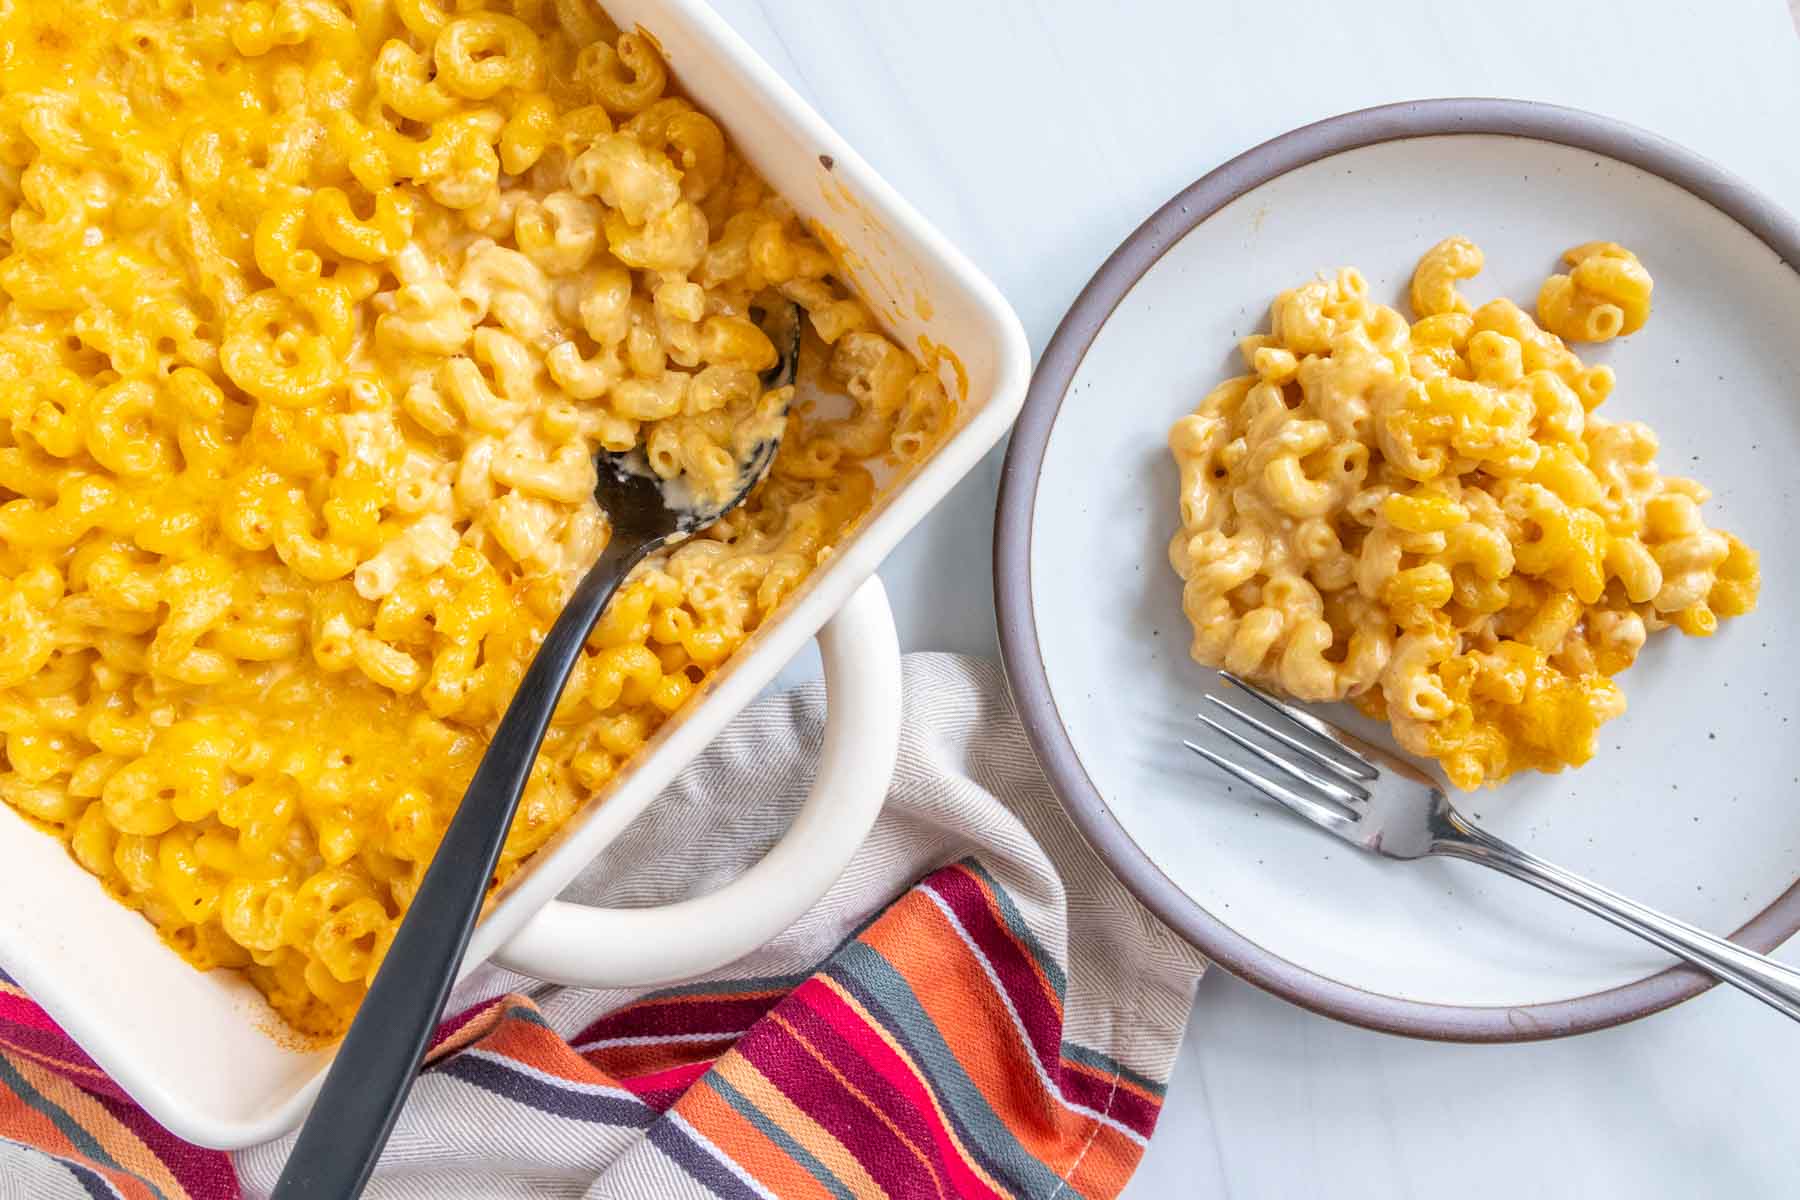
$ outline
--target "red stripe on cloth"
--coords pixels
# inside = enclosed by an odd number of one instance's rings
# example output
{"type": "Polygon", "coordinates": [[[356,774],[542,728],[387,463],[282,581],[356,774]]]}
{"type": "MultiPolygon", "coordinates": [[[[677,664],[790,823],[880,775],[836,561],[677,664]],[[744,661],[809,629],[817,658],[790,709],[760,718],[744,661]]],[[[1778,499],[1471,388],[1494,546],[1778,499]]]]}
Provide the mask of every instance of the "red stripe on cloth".
{"type": "MultiPolygon", "coordinates": [[[[859,1014],[844,1007],[833,992],[822,987],[797,993],[793,1004],[783,1006],[777,1015],[789,1021],[796,1033],[820,1056],[843,1075],[845,1082],[895,1125],[897,1132],[911,1143],[927,1149],[935,1171],[953,1181],[962,1196],[979,1183],[959,1144],[952,1139],[936,1104],[919,1102],[918,1094],[909,1094],[868,1055],[870,1031],[859,1014]],[[833,1017],[850,1022],[842,1027],[833,1017]],[[820,1005],[813,1004],[816,992],[820,1005]]],[[[875,1037],[882,1050],[881,1059],[889,1061],[893,1052],[881,1038],[875,1037]]],[[[899,1064],[903,1075],[912,1073],[903,1063],[899,1064]]]]}
{"type": "Polygon", "coordinates": [[[953,868],[937,871],[920,885],[934,894],[950,908],[964,932],[987,961],[1019,1021],[1024,1035],[1046,1073],[1054,1075],[1061,1061],[1062,1006],[1035,961],[994,912],[985,887],[965,869],[953,868]]]}
{"type": "Polygon", "coordinates": [[[784,1022],[778,1012],[749,1032],[740,1042],[736,1053],[757,1069],[802,1111],[843,1145],[891,1198],[945,1196],[944,1180],[927,1149],[909,1141],[874,1105],[858,1094],[784,1022]]]}
{"type": "Polygon", "coordinates": [[[816,978],[798,988],[792,998],[741,1041],[737,1053],[753,1065],[799,1109],[848,1148],[869,1175],[886,1187],[898,1186],[887,1176],[898,1171],[911,1187],[948,1187],[952,1195],[970,1197],[999,1195],[968,1159],[923,1082],[855,1012],[844,1007],[829,986],[816,978]],[[784,1037],[765,1036],[766,1029],[785,1024],[784,1037]]]}
{"type": "Polygon", "coordinates": [[[612,1046],[582,1051],[582,1057],[597,1069],[619,1079],[653,1076],[695,1067],[706,1068],[734,1044],[741,1030],[700,1041],[671,1041],[644,1045],[612,1046]]]}
{"type": "Polygon", "coordinates": [[[96,1101],[146,1145],[196,1200],[240,1200],[242,1193],[229,1156],[222,1152],[203,1149],[179,1139],[130,1101],[96,1097],[96,1101]]]}
{"type": "MultiPolygon", "coordinates": [[[[1152,1090],[1125,1073],[1120,1073],[1117,1077],[1117,1085],[1120,1090],[1127,1090],[1153,1108],[1160,1108],[1163,1101],[1162,1093],[1152,1090]]],[[[1065,1057],[1065,1069],[1082,1071],[1093,1077],[1110,1081],[1114,1079],[1114,1075],[1099,1064],[1091,1062],[1065,1057]]]]}
{"type": "Polygon", "coordinates": [[[0,1029],[0,1047],[17,1054],[97,1094],[123,1100],[129,1099],[122,1089],[70,1039],[54,1027],[44,1030],[15,1025],[0,1029]]]}
{"type": "Polygon", "coordinates": [[[702,1062],[687,1065],[649,1075],[620,1078],[614,1077],[620,1085],[660,1112],[665,1111],[680,1099],[681,1095],[711,1069],[712,1062],[702,1062]]]}
{"type": "Polygon", "coordinates": [[[747,1028],[773,1008],[784,996],[781,992],[752,996],[708,997],[687,997],[636,1004],[599,1019],[571,1039],[578,1047],[594,1041],[620,1037],[673,1036],[704,1033],[726,1033],[734,1035],[747,1028]]]}
{"type": "Polygon", "coordinates": [[[14,987],[0,987],[0,1048],[10,1049],[98,1094],[126,1099],[126,1094],[105,1073],[54,1021],[43,1009],[14,987]]]}
{"type": "Polygon", "coordinates": [[[100,1098],[110,1098],[129,1103],[129,1097],[44,1011],[22,995],[8,990],[6,1015],[0,1018],[0,1049],[53,1073],[100,1098]]]}
{"type": "Polygon", "coordinates": [[[0,988],[0,1021],[9,1022],[30,1028],[50,1031],[62,1036],[66,1036],[44,1010],[15,988],[0,988]]]}
{"type": "Polygon", "coordinates": [[[1123,1080],[1094,1072],[1090,1068],[1064,1060],[1057,1078],[1064,1095],[1069,1101],[1103,1113],[1147,1139],[1152,1133],[1160,1112],[1160,1105],[1147,1099],[1123,1080]]]}
{"type": "Polygon", "coordinates": [[[854,1009],[835,988],[816,978],[797,991],[796,999],[824,1021],[854,1050],[873,1072],[877,1072],[930,1131],[940,1161],[946,1164],[958,1187],[957,1196],[999,1196],[1006,1195],[972,1163],[958,1137],[948,1125],[938,1101],[918,1069],[854,1009]]]}

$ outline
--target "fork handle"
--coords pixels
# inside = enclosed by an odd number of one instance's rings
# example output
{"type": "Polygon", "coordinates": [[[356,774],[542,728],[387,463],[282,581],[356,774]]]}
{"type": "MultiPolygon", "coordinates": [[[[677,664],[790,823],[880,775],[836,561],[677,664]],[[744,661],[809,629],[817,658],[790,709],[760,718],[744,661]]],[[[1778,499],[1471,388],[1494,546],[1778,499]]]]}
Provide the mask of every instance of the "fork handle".
{"type": "Polygon", "coordinates": [[[1791,1018],[1800,1020],[1800,972],[1693,926],[1652,909],[1506,843],[1451,810],[1431,852],[1479,863],[1534,885],[1635,934],[1753,996],[1791,1018]]]}

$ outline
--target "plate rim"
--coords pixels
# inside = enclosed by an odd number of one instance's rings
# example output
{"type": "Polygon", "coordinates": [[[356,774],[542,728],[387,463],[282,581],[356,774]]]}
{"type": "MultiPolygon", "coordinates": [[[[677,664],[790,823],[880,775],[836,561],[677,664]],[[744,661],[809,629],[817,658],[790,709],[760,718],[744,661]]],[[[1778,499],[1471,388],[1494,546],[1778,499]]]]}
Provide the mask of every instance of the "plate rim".
{"type": "MultiPolygon", "coordinates": [[[[1234,975],[1309,1010],[1365,1028],[1439,1041],[1495,1043],[1530,1041],[1585,1033],[1637,1020],[1697,996],[1718,982],[1696,967],[1674,966],[1616,987],[1556,1001],[1516,1006],[1465,1006],[1411,1000],[1367,990],[1319,974],[1267,950],[1212,915],[1163,873],[1118,821],[1086,772],[1059,716],[1041,652],[1030,583],[1033,512],[1048,442],[1070,385],[1091,346],[1123,298],[1172,246],[1237,198],[1287,173],[1337,154],[1393,141],[1436,136],[1509,136],[1561,145],[1609,157],[1661,177],[1732,219],[1768,246],[1788,268],[1800,276],[1800,221],[1719,165],[1659,135],[1591,112],[1528,100],[1458,97],[1399,102],[1344,113],[1291,130],[1231,158],[1176,194],[1125,239],[1084,286],[1044,350],[1005,456],[996,510],[993,571],[1000,655],[1023,727],[1065,809],[1097,854],[1152,913],[1234,975]]],[[[1730,936],[1747,948],[1766,954],[1800,930],[1800,879],[1730,936]]]]}

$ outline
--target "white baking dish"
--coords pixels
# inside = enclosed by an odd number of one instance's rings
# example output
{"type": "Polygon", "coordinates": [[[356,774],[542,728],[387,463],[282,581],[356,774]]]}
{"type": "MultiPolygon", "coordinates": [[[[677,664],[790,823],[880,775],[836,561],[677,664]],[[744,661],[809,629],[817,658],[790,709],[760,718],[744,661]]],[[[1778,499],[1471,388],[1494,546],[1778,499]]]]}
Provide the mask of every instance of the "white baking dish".
{"type": "MultiPolygon", "coordinates": [[[[657,39],[686,92],[715,116],[768,180],[804,214],[823,223],[847,248],[853,284],[905,345],[952,348],[967,379],[955,431],[940,449],[892,488],[851,539],[677,721],[671,722],[599,803],[591,805],[513,879],[474,935],[464,972],[490,957],[541,978],[593,986],[652,985],[690,976],[732,960],[783,930],[835,880],[872,823],[891,773],[899,728],[899,665],[891,615],[873,572],[894,545],[1006,431],[1021,405],[1031,365],[1019,321],[993,286],[924,221],[701,0],[609,0],[606,7],[622,26],[639,25],[657,39]],[[747,875],[708,897],[661,909],[606,911],[576,908],[554,897],[815,633],[819,634],[832,710],[813,793],[786,839],[747,875]]],[[[253,989],[231,972],[199,973],[160,943],[148,922],[111,900],[55,841],[0,805],[0,963],[151,1114],[177,1135],[206,1146],[234,1149],[276,1137],[301,1121],[333,1050],[302,1045],[253,989]]],[[[956,395],[955,367],[946,361],[943,377],[956,395]]]]}

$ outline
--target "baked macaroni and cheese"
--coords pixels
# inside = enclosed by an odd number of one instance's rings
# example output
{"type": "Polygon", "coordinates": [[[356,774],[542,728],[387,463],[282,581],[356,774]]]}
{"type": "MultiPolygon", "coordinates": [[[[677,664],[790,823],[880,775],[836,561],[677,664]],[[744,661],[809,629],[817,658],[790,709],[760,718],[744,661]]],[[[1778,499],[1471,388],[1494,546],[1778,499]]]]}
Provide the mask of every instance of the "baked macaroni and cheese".
{"type": "Polygon", "coordinates": [[[300,1030],[329,1034],[347,1024],[529,659],[572,585],[609,536],[592,496],[595,452],[640,448],[653,468],[704,493],[731,485],[739,441],[787,402],[758,379],[779,354],[755,318],[771,305],[799,305],[819,387],[844,399],[795,405],[768,482],[716,527],[636,572],[593,632],[534,769],[495,882],[514,872],[746,640],[870,506],[878,471],[915,459],[948,429],[954,406],[935,378],[878,331],[820,243],[738,155],[713,119],[676,95],[651,37],[621,32],[585,0],[11,0],[0,8],[0,799],[66,839],[75,858],[197,965],[240,968],[300,1030]]]}
{"type": "Polygon", "coordinates": [[[1468,790],[1526,769],[1556,771],[1592,757],[1598,728],[1626,708],[1613,677],[1632,663],[1650,632],[1672,625],[1695,637],[1755,608],[1759,579],[1756,553],[1703,519],[1707,488],[1656,469],[1657,436],[1641,422],[1613,422],[1595,414],[1615,386],[1611,368],[1584,365],[1563,339],[1603,340],[1641,328],[1650,310],[1652,279],[1632,253],[1607,242],[1576,247],[1538,295],[1538,321],[1504,298],[1472,309],[1456,286],[1481,271],[1482,252],[1465,238],[1448,238],[1423,256],[1410,284],[1414,322],[1371,300],[1363,276],[1348,268],[1283,293],[1272,304],[1270,332],[1245,338],[1240,350],[1251,373],[1221,383],[1169,435],[1180,473],[1180,530],[1169,549],[1194,635],[1193,657],[1309,701],[1353,700],[1368,714],[1386,719],[1403,749],[1439,760],[1453,784],[1468,790]]]}

